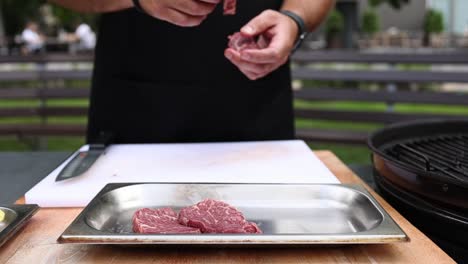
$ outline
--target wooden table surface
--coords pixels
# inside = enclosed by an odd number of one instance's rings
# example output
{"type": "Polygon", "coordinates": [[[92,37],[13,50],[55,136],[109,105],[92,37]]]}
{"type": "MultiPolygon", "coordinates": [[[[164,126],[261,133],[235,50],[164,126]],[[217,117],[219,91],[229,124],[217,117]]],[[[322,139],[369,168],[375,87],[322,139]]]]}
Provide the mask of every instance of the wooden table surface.
{"type": "Polygon", "coordinates": [[[219,249],[183,248],[132,247],[104,245],[82,245],[58,244],[56,240],[82,209],[74,208],[50,209],[41,209],[31,220],[26,227],[12,239],[0,248],[0,263],[16,264],[31,263],[62,263],[66,264],[77,263],[110,263],[114,264],[127,263],[263,263],[390,263],[456,263],[422,233],[412,225],[363,182],[332,153],[328,151],[316,151],[317,156],[326,164],[342,183],[357,184],[362,184],[371,192],[385,209],[410,237],[411,242],[382,245],[355,245],[333,246],[318,246],[306,248],[219,249]]]}

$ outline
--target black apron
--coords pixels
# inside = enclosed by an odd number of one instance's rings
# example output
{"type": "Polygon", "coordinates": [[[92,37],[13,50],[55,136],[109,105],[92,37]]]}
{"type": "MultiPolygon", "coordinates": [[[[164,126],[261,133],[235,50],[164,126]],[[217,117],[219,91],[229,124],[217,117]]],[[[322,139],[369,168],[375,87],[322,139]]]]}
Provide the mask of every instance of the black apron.
{"type": "Polygon", "coordinates": [[[220,4],[216,9],[200,26],[191,28],[179,27],[140,13],[133,9],[105,14],[101,17],[92,86],[87,139],[88,143],[96,142],[102,132],[113,133],[115,143],[150,143],[240,141],[293,139],[294,135],[291,82],[289,63],[262,79],[252,82],[224,57],[224,51],[227,46],[227,36],[237,31],[251,19],[266,9],[280,9],[281,0],[240,0],[238,4],[238,11],[236,16],[223,16],[220,4]]]}

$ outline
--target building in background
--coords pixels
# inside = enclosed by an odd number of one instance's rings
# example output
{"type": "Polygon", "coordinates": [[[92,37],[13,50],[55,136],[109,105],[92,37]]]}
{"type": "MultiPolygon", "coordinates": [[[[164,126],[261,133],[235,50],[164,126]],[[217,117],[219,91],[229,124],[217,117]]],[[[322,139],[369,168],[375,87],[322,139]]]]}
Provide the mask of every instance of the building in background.
{"type": "MultiPolygon", "coordinates": [[[[375,9],[380,21],[381,28],[382,32],[391,28],[395,28],[406,31],[420,31],[423,29],[424,19],[426,11],[426,0],[410,0],[408,4],[403,5],[401,9],[395,9],[387,4],[382,4],[375,9]]],[[[361,17],[365,10],[369,8],[369,0],[359,0],[359,17],[361,17]]],[[[448,0],[441,0],[444,1],[450,1],[448,0]]]]}
{"type": "MultiPolygon", "coordinates": [[[[391,8],[388,4],[383,4],[375,9],[379,16],[382,28],[383,31],[393,27],[408,31],[418,31],[422,30],[424,22],[424,18],[427,10],[431,8],[440,11],[444,15],[445,32],[459,34],[464,34],[468,26],[468,0],[412,0],[407,4],[400,10],[391,8]]],[[[358,3],[358,18],[369,6],[369,0],[360,0],[356,1],[344,0],[337,3],[354,2],[358,3]]]]}
{"type": "Polygon", "coordinates": [[[435,9],[441,12],[444,16],[445,32],[452,33],[459,35],[468,35],[468,0],[427,0],[427,7],[435,9]]]}
{"type": "MultiPolygon", "coordinates": [[[[459,36],[462,35],[468,36],[468,0],[411,0],[408,4],[403,5],[402,9],[395,9],[385,3],[374,9],[379,18],[380,26],[380,30],[384,32],[390,30],[396,30],[413,34],[422,34],[424,29],[424,20],[428,9],[434,9],[441,12],[444,18],[444,32],[459,36]]],[[[344,44],[345,48],[352,48],[355,44],[354,38],[356,34],[360,32],[360,26],[362,14],[370,7],[369,0],[337,0],[336,9],[343,14],[345,22],[343,36],[344,44]]]]}

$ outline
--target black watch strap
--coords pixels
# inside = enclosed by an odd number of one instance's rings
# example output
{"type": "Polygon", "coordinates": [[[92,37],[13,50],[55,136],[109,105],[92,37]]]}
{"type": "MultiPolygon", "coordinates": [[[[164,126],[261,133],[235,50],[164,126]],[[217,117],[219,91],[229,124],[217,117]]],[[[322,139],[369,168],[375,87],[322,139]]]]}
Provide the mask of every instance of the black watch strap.
{"type": "Polygon", "coordinates": [[[146,15],[146,11],[143,8],[140,3],[140,0],[132,0],[135,8],[136,10],[142,13],[145,13],[146,15]]]}
{"type": "Polygon", "coordinates": [[[296,40],[295,44],[293,48],[293,52],[299,48],[302,43],[302,42],[306,36],[307,32],[306,24],[305,23],[303,19],[298,15],[293,12],[286,10],[282,10],[281,13],[289,17],[293,20],[294,20],[297,25],[299,30],[298,32],[298,36],[296,40]]]}

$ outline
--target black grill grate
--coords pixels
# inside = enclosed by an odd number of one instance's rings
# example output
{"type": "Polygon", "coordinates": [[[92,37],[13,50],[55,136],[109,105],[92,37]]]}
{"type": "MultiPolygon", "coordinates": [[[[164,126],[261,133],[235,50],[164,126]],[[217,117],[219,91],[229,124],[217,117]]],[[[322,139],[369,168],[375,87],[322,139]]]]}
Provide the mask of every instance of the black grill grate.
{"type": "Polygon", "coordinates": [[[386,149],[387,154],[395,159],[419,169],[422,169],[428,172],[434,173],[460,181],[464,183],[468,183],[468,134],[457,135],[443,135],[416,139],[398,143],[386,149]]]}

